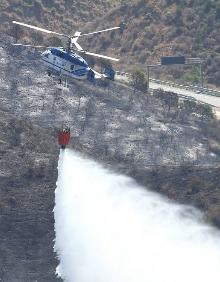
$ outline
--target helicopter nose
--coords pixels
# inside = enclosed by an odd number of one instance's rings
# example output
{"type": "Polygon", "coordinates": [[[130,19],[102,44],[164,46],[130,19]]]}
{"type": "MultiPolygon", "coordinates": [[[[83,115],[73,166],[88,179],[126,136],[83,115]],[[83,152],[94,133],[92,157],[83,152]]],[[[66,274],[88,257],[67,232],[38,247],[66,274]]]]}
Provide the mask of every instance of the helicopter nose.
{"type": "Polygon", "coordinates": [[[41,53],[41,58],[43,59],[48,58],[48,54],[49,56],[48,52],[44,51],[46,52],[41,53]]]}

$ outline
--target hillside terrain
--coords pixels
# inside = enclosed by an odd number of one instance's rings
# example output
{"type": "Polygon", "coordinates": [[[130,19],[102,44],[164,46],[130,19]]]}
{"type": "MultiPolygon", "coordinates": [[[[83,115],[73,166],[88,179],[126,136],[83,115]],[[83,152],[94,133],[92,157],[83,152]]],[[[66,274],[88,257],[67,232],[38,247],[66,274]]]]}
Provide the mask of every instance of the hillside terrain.
{"type": "MultiPolygon", "coordinates": [[[[5,0],[0,2],[0,8],[1,14],[0,19],[2,31],[12,34],[11,25],[11,20],[19,20],[60,31],[72,34],[75,29],[90,31],[124,23],[124,31],[100,35],[88,41],[83,42],[89,49],[120,57],[122,62],[115,67],[124,70],[131,71],[137,67],[145,69],[147,64],[157,63],[162,55],[184,55],[188,57],[199,57],[203,59],[204,65],[205,82],[213,85],[220,86],[220,52],[219,48],[220,44],[220,36],[219,32],[220,24],[220,5],[218,0],[189,0],[179,1],[169,0],[157,1],[153,0],[111,1],[76,1],[64,0],[66,1],[26,0],[5,0]]],[[[198,67],[194,66],[184,67],[172,67],[154,70],[154,75],[171,80],[177,80],[181,82],[198,83],[200,74],[198,67]]],[[[31,33],[32,38],[32,42],[40,43],[44,40],[41,34],[31,33]]],[[[23,40],[30,41],[25,30],[23,36],[23,40]]],[[[46,39],[46,43],[51,43],[46,39]]]]}
{"type": "Polygon", "coordinates": [[[103,2],[99,0],[91,1],[62,0],[9,0],[3,0],[0,4],[1,17],[1,21],[3,25],[1,29],[8,28],[12,20],[21,20],[31,22],[34,24],[40,24],[45,27],[57,29],[70,32],[76,27],[83,23],[96,20],[98,17],[102,16],[109,10],[113,8],[118,4],[119,0],[108,0],[103,2]]]}
{"type": "Polygon", "coordinates": [[[0,161],[1,165],[0,174],[0,222],[1,226],[0,237],[0,281],[10,282],[35,281],[59,281],[54,275],[57,262],[53,253],[54,223],[53,215],[54,199],[54,180],[56,179],[57,153],[56,147],[51,137],[51,131],[45,130],[33,125],[30,121],[21,120],[10,114],[4,111],[0,111],[1,140],[0,153],[0,161]]]}
{"type": "Polygon", "coordinates": [[[2,227],[0,231],[0,279],[6,282],[43,281],[47,282],[58,281],[55,276],[56,260],[53,253],[53,221],[54,191],[56,184],[59,147],[57,143],[57,129],[66,124],[71,127],[72,136],[70,147],[102,163],[112,169],[129,175],[145,186],[181,203],[191,204],[203,210],[211,223],[219,227],[220,207],[219,171],[220,149],[219,122],[215,120],[209,108],[204,105],[178,99],[176,95],[159,91],[149,94],[138,91],[132,87],[117,83],[101,82],[93,85],[88,82],[73,81],[70,85],[69,91],[61,91],[57,86],[56,78],[48,77],[43,66],[39,61],[39,53],[32,50],[13,48],[9,45],[10,37],[0,36],[0,121],[1,125],[0,140],[1,144],[0,155],[1,168],[0,181],[0,223],[2,227]]]}
{"type": "MultiPolygon", "coordinates": [[[[95,27],[100,27],[103,21],[109,23],[109,25],[122,22],[126,23],[126,28],[121,36],[116,34],[110,39],[105,35],[100,36],[98,43],[95,38],[90,45],[100,51],[105,49],[114,50],[122,57],[122,62],[127,70],[132,70],[135,64],[142,68],[148,64],[154,64],[158,62],[161,56],[184,55],[187,57],[201,57],[204,61],[205,79],[206,83],[211,83],[219,86],[220,76],[220,52],[219,48],[220,44],[220,36],[219,32],[220,22],[220,4],[218,0],[211,1],[207,0],[187,1],[174,1],[170,0],[162,1],[141,0],[133,2],[128,1],[124,1],[122,5],[114,9],[101,19],[100,24],[95,23],[95,27]]],[[[162,76],[172,80],[188,81],[194,83],[199,81],[199,70],[195,67],[184,68],[180,66],[172,67],[154,70],[159,74],[162,72],[162,76]]]]}
{"type": "MultiPolygon", "coordinates": [[[[104,15],[107,11],[111,10],[118,4],[119,0],[112,1],[108,0],[103,2],[99,0],[93,1],[86,1],[64,0],[22,0],[5,0],[0,2],[0,22],[1,24],[0,31],[15,38],[17,38],[24,43],[31,43],[36,45],[43,44],[46,46],[60,46],[62,43],[60,38],[53,36],[48,36],[47,34],[38,32],[33,32],[27,29],[18,27],[18,29],[11,23],[14,20],[20,21],[47,28],[51,30],[62,31],[63,33],[73,35],[77,29],[83,30],[85,25],[89,22],[93,22],[104,15]]],[[[16,41],[12,38],[11,42],[16,41]]]]}

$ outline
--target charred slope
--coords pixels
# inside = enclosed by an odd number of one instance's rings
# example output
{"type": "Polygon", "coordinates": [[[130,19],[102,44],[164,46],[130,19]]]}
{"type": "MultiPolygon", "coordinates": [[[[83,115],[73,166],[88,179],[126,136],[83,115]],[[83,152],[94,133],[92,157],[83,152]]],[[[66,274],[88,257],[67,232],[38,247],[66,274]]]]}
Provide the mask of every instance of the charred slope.
{"type": "Polygon", "coordinates": [[[67,123],[71,128],[73,137],[70,146],[98,160],[111,167],[134,177],[138,181],[154,190],[162,192],[170,197],[182,202],[191,203],[203,209],[214,222],[219,216],[220,212],[218,208],[220,204],[219,175],[215,167],[219,164],[219,156],[211,151],[209,146],[208,133],[203,129],[210,128],[210,117],[194,112],[193,108],[179,107],[176,103],[169,105],[154,95],[148,95],[135,91],[131,88],[117,83],[110,84],[105,82],[94,85],[84,82],[74,81],[70,86],[70,92],[62,92],[56,88],[55,80],[46,76],[45,71],[38,60],[38,53],[24,50],[13,50],[7,45],[8,38],[1,38],[0,59],[0,122],[1,126],[0,139],[1,174],[0,179],[0,219],[1,223],[0,236],[0,262],[1,266],[0,278],[5,281],[56,281],[54,273],[56,265],[56,261],[53,253],[53,218],[54,192],[57,176],[58,147],[56,137],[55,128],[67,123]],[[204,165],[209,168],[209,175],[206,179],[206,189],[201,183],[204,179],[202,173],[197,173],[195,168],[188,172],[188,180],[196,174],[200,178],[190,190],[183,187],[181,180],[183,176],[180,166],[186,164],[200,166],[204,165]],[[216,180],[216,188],[211,185],[213,176],[216,180]],[[203,199],[203,205],[198,205],[197,199],[203,199]],[[165,168],[161,168],[162,163],[165,168]]]}
{"type": "Polygon", "coordinates": [[[3,281],[17,281],[21,282],[26,281],[58,281],[55,277],[56,260],[53,253],[53,241],[54,235],[53,228],[54,222],[53,218],[54,192],[57,175],[56,176],[57,156],[57,149],[54,145],[53,135],[51,131],[34,126],[28,121],[20,120],[9,114],[1,111],[0,114],[1,136],[0,157],[1,168],[0,173],[0,223],[1,227],[0,234],[0,279],[3,281]]]}

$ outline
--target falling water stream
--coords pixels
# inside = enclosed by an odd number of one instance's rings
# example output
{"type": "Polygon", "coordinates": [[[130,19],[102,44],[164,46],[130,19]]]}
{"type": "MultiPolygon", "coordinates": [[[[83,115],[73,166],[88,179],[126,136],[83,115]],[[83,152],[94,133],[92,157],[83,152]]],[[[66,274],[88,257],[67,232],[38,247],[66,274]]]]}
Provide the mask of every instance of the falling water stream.
{"type": "Polygon", "coordinates": [[[200,212],[191,207],[178,205],[155,193],[151,192],[140,186],[130,178],[107,170],[97,163],[88,159],[73,151],[65,150],[60,153],[58,168],[58,178],[55,196],[55,206],[54,210],[56,235],[54,248],[60,262],[56,272],[67,282],[220,282],[220,237],[218,231],[204,223],[200,212]]]}

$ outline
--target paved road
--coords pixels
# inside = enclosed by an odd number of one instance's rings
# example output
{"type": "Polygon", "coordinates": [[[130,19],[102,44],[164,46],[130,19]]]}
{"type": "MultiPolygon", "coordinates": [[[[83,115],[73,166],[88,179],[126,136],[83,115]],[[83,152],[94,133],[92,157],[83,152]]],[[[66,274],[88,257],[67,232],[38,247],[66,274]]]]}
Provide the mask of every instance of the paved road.
{"type": "MultiPolygon", "coordinates": [[[[149,89],[162,89],[166,91],[170,91],[175,93],[178,94],[191,97],[197,100],[208,104],[213,107],[217,117],[218,118],[220,119],[220,97],[213,96],[201,93],[199,94],[192,90],[194,89],[188,90],[172,86],[169,86],[161,83],[157,83],[150,81],[149,87],[151,88],[149,89]]],[[[116,75],[116,80],[123,81],[127,83],[129,82],[129,75],[119,74],[116,75]]]]}
{"type": "Polygon", "coordinates": [[[152,89],[157,89],[162,88],[162,89],[167,91],[171,91],[175,93],[191,97],[195,98],[196,100],[204,102],[214,107],[220,108],[220,97],[213,96],[205,94],[199,94],[195,92],[192,90],[187,90],[170,86],[165,85],[152,82],[150,82],[149,87],[152,89]]]}

